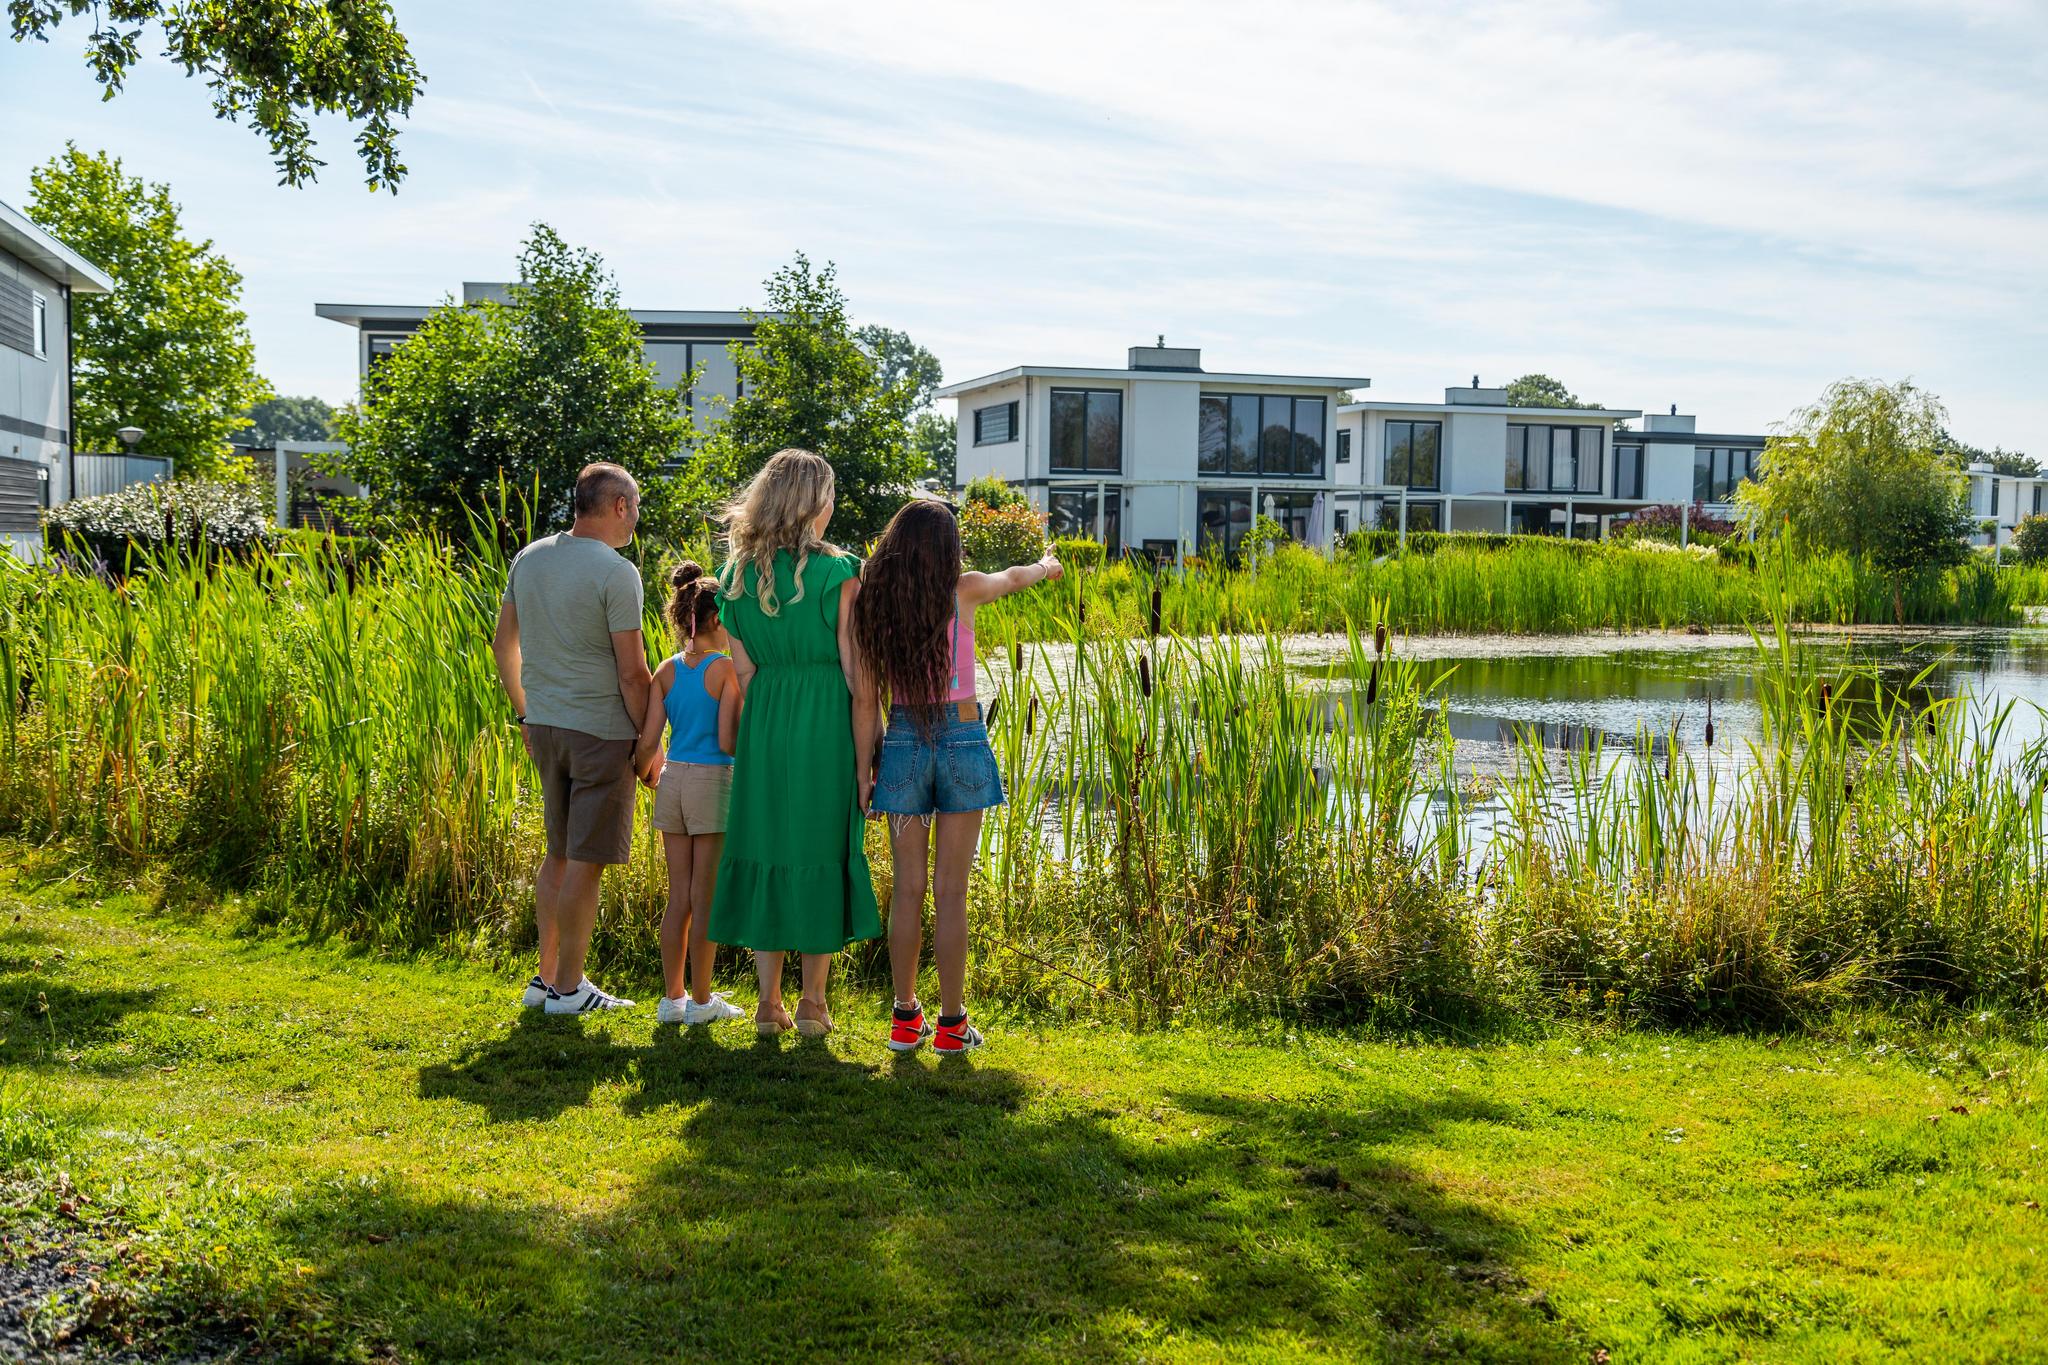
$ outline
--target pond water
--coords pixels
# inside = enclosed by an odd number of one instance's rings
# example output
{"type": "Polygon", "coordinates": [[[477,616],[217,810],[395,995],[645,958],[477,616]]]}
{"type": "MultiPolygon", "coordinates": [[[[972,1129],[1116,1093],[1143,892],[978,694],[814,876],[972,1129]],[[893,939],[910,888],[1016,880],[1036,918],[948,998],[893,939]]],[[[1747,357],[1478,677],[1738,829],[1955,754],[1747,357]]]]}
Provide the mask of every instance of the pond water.
{"type": "MultiPolygon", "coordinates": [[[[1748,742],[1760,735],[1759,676],[1765,658],[1750,637],[1723,634],[1498,639],[1420,639],[1396,647],[1422,662],[1422,679],[1438,684],[1460,772],[1485,774],[1510,768],[1518,735],[1537,728],[1549,749],[1577,748],[1593,740],[1618,753],[1631,751],[1645,732],[1658,753],[1674,732],[1694,758],[1730,768],[1748,760],[1748,742]],[[1710,704],[1715,733],[1713,749],[1704,748],[1710,704]]],[[[1848,697],[1868,699],[1874,690],[1870,681],[1916,708],[1941,698],[1969,698],[1981,713],[2014,702],[1997,749],[2010,756],[2048,732],[2048,627],[1831,632],[1802,635],[1798,643],[1823,676],[1863,680],[1840,689],[1848,697]]],[[[1296,655],[1302,674],[1348,687],[1349,664],[1320,659],[1317,647],[1303,643],[1296,655]]]]}

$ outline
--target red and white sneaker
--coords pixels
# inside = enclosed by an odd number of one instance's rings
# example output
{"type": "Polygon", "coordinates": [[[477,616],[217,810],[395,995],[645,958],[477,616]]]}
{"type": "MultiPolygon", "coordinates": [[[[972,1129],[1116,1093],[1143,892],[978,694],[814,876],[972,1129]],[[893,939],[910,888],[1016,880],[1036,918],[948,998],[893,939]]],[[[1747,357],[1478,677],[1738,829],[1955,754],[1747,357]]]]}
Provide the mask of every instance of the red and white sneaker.
{"type": "Polygon", "coordinates": [[[911,1018],[905,1019],[900,1012],[892,1011],[892,1029],[886,1044],[889,1049],[898,1052],[911,1052],[917,1050],[933,1034],[933,1027],[927,1020],[920,1004],[911,1018]]]}
{"type": "Polygon", "coordinates": [[[950,1024],[941,1021],[937,1027],[933,1044],[935,1052],[943,1055],[963,1053],[980,1048],[984,1043],[984,1038],[963,1013],[958,1020],[950,1024]]]}

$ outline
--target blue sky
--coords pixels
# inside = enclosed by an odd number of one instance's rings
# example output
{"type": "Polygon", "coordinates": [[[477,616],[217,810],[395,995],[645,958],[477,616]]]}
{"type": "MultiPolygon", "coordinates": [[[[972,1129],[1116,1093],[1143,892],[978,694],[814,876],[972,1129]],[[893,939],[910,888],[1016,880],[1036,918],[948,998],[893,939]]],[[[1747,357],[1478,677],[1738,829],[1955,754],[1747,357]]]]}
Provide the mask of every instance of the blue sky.
{"type": "Polygon", "coordinates": [[[1446,3],[1274,0],[1259,5],[1046,1],[1027,6],[790,0],[622,0],[602,5],[398,0],[397,11],[429,83],[401,137],[410,175],[396,196],[366,192],[342,124],[318,128],[328,166],[316,188],[281,189],[254,134],[212,119],[203,88],[157,58],[106,104],[78,59],[75,23],[47,49],[0,42],[0,200],[24,202],[29,168],[73,138],[173,187],[193,232],[210,236],[241,267],[260,365],[280,390],[347,399],[354,387],[352,334],[311,314],[315,302],[431,302],[471,279],[504,279],[528,224],[540,219],[606,257],[632,307],[728,309],[758,302],[760,281],[797,250],[836,262],[856,316],[910,331],[959,379],[1015,364],[1105,364],[1158,335],[1203,348],[1210,368],[1371,376],[1379,397],[1428,400],[1446,385],[1544,370],[1606,406],[1694,411],[1705,430],[1761,431],[1843,375],[1914,379],[1944,397],[1959,437],[2048,456],[2048,11],[2044,0],[1446,3]]]}

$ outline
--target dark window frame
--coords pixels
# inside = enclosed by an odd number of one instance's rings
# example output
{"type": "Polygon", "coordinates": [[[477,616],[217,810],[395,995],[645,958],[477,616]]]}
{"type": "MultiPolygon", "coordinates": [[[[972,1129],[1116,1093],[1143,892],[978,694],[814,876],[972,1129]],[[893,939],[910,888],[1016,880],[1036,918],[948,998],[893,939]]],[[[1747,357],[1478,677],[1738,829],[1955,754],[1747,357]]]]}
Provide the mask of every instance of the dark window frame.
{"type": "MultiPolygon", "coordinates": [[[[1081,538],[1094,539],[1096,520],[1087,504],[1097,497],[1098,484],[1062,483],[1048,483],[1046,493],[1047,531],[1051,536],[1058,536],[1056,503],[1063,498],[1081,498],[1081,513],[1076,519],[1081,538]]],[[[1124,490],[1122,484],[1105,482],[1100,487],[1102,507],[1103,545],[1113,553],[1121,548],[1122,540],[1121,514],[1123,510],[1124,490]]]]}
{"type": "Polygon", "coordinates": [[[1019,438],[1018,430],[1019,400],[1010,401],[986,405],[973,410],[974,446],[1016,443],[1019,438]],[[1005,412],[1006,432],[999,438],[990,437],[985,434],[983,415],[995,412],[1005,412]]]}
{"type": "Polygon", "coordinates": [[[1645,478],[1644,445],[1640,443],[1629,443],[1617,441],[1613,444],[1613,476],[1612,497],[1619,499],[1639,501],[1644,499],[1645,478]],[[1633,462],[1633,478],[1625,476],[1623,468],[1624,452],[1631,453],[1633,462]]]}
{"type": "Polygon", "coordinates": [[[1198,397],[1198,445],[1196,460],[1197,478],[1319,481],[1328,477],[1329,453],[1325,440],[1329,428],[1330,404],[1325,395],[1265,394],[1204,390],[1198,397]],[[1223,404],[1223,440],[1220,469],[1205,467],[1200,446],[1201,411],[1213,402],[1223,404]],[[1235,437],[1239,403],[1248,403],[1259,413],[1251,432],[1252,467],[1238,467],[1235,437]],[[1316,405],[1321,411],[1315,426],[1312,469],[1298,470],[1295,466],[1302,461],[1301,417],[1303,405],[1316,405]],[[1269,456],[1265,413],[1267,404],[1285,403],[1288,418],[1286,441],[1274,440],[1275,449],[1269,456]]]}
{"type": "Polygon", "coordinates": [[[1383,443],[1383,484],[1427,492],[1442,492],[1444,455],[1443,430],[1445,423],[1442,419],[1390,419],[1385,420],[1385,437],[1383,443]],[[1424,427],[1434,428],[1436,433],[1433,481],[1425,484],[1414,481],[1414,431],[1424,427]],[[1397,427],[1407,429],[1407,466],[1403,479],[1394,478],[1394,432],[1397,427]]]}
{"type": "Polygon", "coordinates": [[[1333,464],[1350,464],[1352,457],[1352,432],[1348,427],[1337,430],[1335,448],[1333,464]]]}
{"type": "Polygon", "coordinates": [[[1123,474],[1123,424],[1125,395],[1122,390],[1063,387],[1050,390],[1048,404],[1047,468],[1056,477],[1092,474],[1123,474]],[[1082,399],[1082,415],[1080,440],[1082,465],[1063,465],[1056,463],[1059,453],[1057,447],[1058,423],[1056,415],[1060,397],[1078,394],[1082,399]],[[1117,425],[1116,460],[1113,466],[1099,466],[1087,463],[1094,446],[1090,436],[1090,426],[1098,398],[1114,399],[1117,425]]]}
{"type": "Polygon", "coordinates": [[[1606,432],[1602,426],[1576,423],[1509,422],[1506,427],[1503,473],[1503,493],[1520,492],[1600,496],[1606,432]],[[1555,479],[1555,431],[1571,431],[1571,479],[1563,485],[1555,479]],[[1540,454],[1532,452],[1529,436],[1534,432],[1542,433],[1540,454]],[[1584,487],[1584,478],[1590,468],[1595,478],[1594,487],[1584,487]],[[1541,470],[1542,483],[1530,482],[1531,469],[1541,470]],[[1517,452],[1513,432],[1522,432],[1522,448],[1517,452]],[[1519,472],[1519,478],[1510,478],[1510,468],[1519,472]]]}

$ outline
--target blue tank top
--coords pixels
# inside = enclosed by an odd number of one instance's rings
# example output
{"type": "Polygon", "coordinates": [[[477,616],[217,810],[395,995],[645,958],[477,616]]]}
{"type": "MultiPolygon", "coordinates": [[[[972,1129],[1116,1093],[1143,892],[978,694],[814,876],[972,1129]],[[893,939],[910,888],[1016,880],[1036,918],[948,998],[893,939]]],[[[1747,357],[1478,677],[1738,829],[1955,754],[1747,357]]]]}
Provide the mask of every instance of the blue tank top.
{"type": "Polygon", "coordinates": [[[705,680],[712,663],[727,656],[711,651],[694,669],[686,664],[680,654],[673,657],[674,675],[664,698],[664,706],[670,729],[670,741],[666,756],[671,761],[711,765],[731,765],[734,759],[720,750],[718,730],[719,704],[707,689],[705,680]]]}

